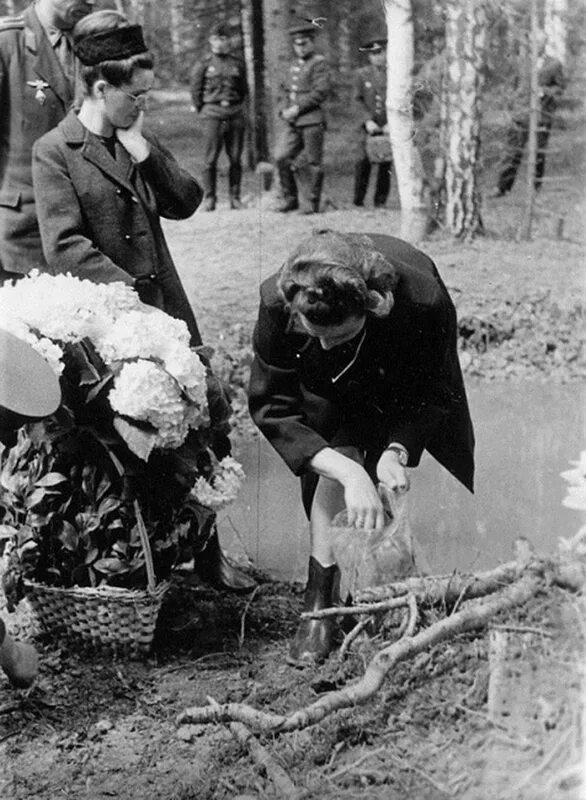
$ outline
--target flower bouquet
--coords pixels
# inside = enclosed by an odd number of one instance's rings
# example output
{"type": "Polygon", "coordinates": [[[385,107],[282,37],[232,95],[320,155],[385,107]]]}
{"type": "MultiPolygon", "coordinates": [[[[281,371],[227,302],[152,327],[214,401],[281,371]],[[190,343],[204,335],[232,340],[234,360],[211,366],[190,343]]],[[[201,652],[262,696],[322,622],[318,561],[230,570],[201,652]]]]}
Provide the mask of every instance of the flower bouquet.
{"type": "MultiPolygon", "coordinates": [[[[85,630],[87,619],[78,624],[65,614],[65,627],[90,640],[112,643],[112,620],[102,600],[135,608],[139,598],[153,602],[157,614],[168,577],[176,565],[195,560],[214,530],[216,511],[236,497],[243,475],[242,467],[229,455],[229,403],[208,366],[208,352],[190,347],[187,325],[158,310],[142,304],[134,291],[122,283],[96,284],[70,276],[31,275],[14,284],[0,287],[0,318],[2,327],[27,342],[47,360],[60,378],[63,402],[55,416],[20,429],[15,446],[0,453],[0,540],[8,540],[9,564],[4,583],[8,601],[14,603],[25,591],[43,595],[37,606],[46,624],[53,628],[51,598],[58,595],[62,606],[71,606],[73,598],[83,594],[98,604],[99,629],[85,630]]],[[[142,652],[149,646],[152,630],[130,643],[130,650],[142,652]]],[[[119,623],[122,644],[129,644],[128,620],[119,623]]]]}

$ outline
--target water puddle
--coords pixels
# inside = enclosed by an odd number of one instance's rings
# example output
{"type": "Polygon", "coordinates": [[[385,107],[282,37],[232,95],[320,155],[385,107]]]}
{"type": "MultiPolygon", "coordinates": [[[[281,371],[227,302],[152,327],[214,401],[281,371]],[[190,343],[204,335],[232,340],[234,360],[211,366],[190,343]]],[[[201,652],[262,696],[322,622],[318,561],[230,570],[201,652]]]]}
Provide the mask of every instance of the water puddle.
{"type": "MultiPolygon", "coordinates": [[[[409,501],[412,528],[427,568],[436,575],[458,570],[482,570],[511,559],[513,541],[519,536],[526,536],[541,555],[555,552],[558,537],[572,537],[584,521],[582,513],[561,506],[567,487],[559,475],[586,445],[584,405],[586,391],[577,386],[549,386],[537,384],[486,384],[468,387],[477,440],[476,495],[470,495],[426,453],[413,475],[409,501]]],[[[304,580],[308,555],[307,523],[300,504],[298,481],[264,440],[256,439],[237,453],[247,472],[247,480],[239,499],[220,516],[220,530],[224,546],[237,557],[246,554],[256,566],[283,580],[304,580]]]]}

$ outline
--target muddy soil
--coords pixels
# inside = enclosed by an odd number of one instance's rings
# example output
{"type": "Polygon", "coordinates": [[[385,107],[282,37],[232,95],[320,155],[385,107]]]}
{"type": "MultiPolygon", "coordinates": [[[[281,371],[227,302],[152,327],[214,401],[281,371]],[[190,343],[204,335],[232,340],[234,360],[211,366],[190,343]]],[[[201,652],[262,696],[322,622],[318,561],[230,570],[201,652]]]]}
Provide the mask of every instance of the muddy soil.
{"type": "MultiPolygon", "coordinates": [[[[359,676],[381,642],[364,638],[342,663],[335,658],[319,669],[300,671],[285,665],[286,643],[294,630],[301,605],[301,587],[277,583],[259,574],[259,588],[253,597],[229,597],[201,587],[175,586],[162,612],[152,654],[142,663],[91,655],[40,632],[34,636],[43,660],[40,678],[29,692],[16,692],[0,679],[0,796],[14,800],[47,800],[115,797],[124,800],[212,800],[284,797],[225,725],[176,726],[175,718],[186,707],[233,700],[278,714],[309,704],[325,691],[347,684],[359,676]]],[[[553,587],[526,606],[495,621],[496,629],[513,635],[498,682],[489,687],[489,650],[496,631],[462,635],[396,667],[376,696],[365,705],[337,713],[319,725],[296,733],[260,738],[265,747],[305,797],[428,800],[453,797],[465,800],[566,800],[582,797],[584,609],[578,597],[553,587]]],[[[548,174],[558,176],[539,195],[532,242],[515,241],[524,201],[522,184],[507,198],[485,201],[485,235],[471,243],[454,243],[441,231],[423,245],[436,261],[459,309],[461,362],[469,380],[530,380],[577,382],[583,378],[580,317],[584,299],[584,120],[574,113],[554,133],[548,174]]],[[[254,434],[246,418],[244,396],[259,281],[278,268],[287,252],[315,226],[398,235],[400,222],[396,192],[385,210],[351,208],[349,166],[329,165],[326,211],[318,216],[280,215],[270,210],[271,196],[262,194],[255,175],[245,175],[245,210],[229,211],[223,185],[218,211],[166,226],[169,242],[208,344],[216,349],[215,366],[234,386],[235,441],[254,434]]],[[[155,111],[154,125],[176,153],[197,172],[197,135],[188,135],[193,122],[182,104],[166,97],[155,111]]],[[[25,616],[11,621],[24,637],[35,630],[25,616]]]]}

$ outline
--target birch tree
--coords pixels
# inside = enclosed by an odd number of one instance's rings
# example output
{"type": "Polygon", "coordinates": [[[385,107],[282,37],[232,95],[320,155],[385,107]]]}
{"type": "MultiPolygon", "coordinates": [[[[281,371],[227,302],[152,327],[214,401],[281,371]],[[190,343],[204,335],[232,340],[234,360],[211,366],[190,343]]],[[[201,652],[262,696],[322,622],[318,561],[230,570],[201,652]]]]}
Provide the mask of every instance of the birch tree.
{"type": "Polygon", "coordinates": [[[544,28],[546,36],[545,54],[558,60],[565,66],[567,59],[567,40],[568,0],[545,0],[544,13],[544,28]]]}
{"type": "Polygon", "coordinates": [[[274,149],[275,137],[278,126],[278,95],[283,82],[291,54],[290,44],[287,31],[289,26],[291,5],[290,0],[263,0],[264,39],[265,45],[265,92],[268,103],[269,112],[267,121],[269,125],[269,139],[271,143],[271,149],[274,149]]]}
{"type": "Polygon", "coordinates": [[[485,62],[487,31],[487,8],[484,0],[445,0],[446,18],[445,76],[442,98],[442,120],[444,127],[442,134],[445,150],[446,226],[456,237],[469,239],[482,229],[480,198],[478,183],[480,168],[479,154],[480,150],[481,98],[485,74],[485,62]]]}
{"type": "Polygon", "coordinates": [[[386,109],[401,208],[401,236],[407,240],[418,241],[424,237],[427,218],[424,194],[424,176],[421,158],[413,140],[414,126],[412,104],[412,76],[414,64],[414,33],[411,0],[384,0],[384,10],[388,33],[387,86],[386,109]]]}

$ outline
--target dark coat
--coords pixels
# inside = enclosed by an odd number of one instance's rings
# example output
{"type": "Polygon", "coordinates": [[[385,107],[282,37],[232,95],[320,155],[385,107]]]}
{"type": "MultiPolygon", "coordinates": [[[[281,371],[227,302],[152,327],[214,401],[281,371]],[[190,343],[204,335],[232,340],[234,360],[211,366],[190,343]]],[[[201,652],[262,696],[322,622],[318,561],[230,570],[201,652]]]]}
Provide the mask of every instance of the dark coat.
{"type": "Polygon", "coordinates": [[[44,264],[34,202],[31,163],[32,146],[35,140],[54,127],[63,119],[72,103],[74,90],[64,73],[53,49],[41,26],[32,5],[21,16],[0,19],[0,267],[9,272],[25,273],[44,264]]]}
{"type": "MultiPolygon", "coordinates": [[[[432,260],[407,243],[390,236],[371,235],[373,243],[398,272],[394,306],[386,318],[367,317],[365,337],[354,364],[335,383],[332,378],[349,359],[322,350],[317,340],[294,328],[277,290],[277,274],[262,283],[260,309],[254,336],[254,356],[249,391],[249,407],[255,423],[295,474],[304,474],[313,455],[328,445],[354,444],[367,452],[367,465],[373,465],[389,442],[403,443],[409,453],[409,467],[416,467],[425,448],[469,489],[473,489],[474,457],[474,436],[456,346],[457,330],[455,308],[432,260]]],[[[349,349],[356,352],[355,342],[349,349]]]]}
{"type": "Polygon", "coordinates": [[[287,84],[283,86],[285,97],[281,107],[285,108],[295,105],[299,106],[299,114],[290,124],[296,127],[321,124],[325,124],[325,114],[323,106],[330,92],[330,81],[329,68],[323,55],[314,54],[305,60],[296,58],[289,67],[287,84]]]}
{"type": "Polygon", "coordinates": [[[357,69],[354,85],[354,98],[358,106],[361,118],[360,123],[363,128],[366,121],[373,120],[379,127],[383,127],[387,122],[386,105],[386,66],[379,70],[370,64],[357,69]]]}
{"type": "Polygon", "coordinates": [[[219,56],[210,54],[195,66],[192,77],[191,86],[191,94],[194,106],[203,118],[229,118],[242,114],[247,91],[246,69],[242,60],[231,55],[219,56]]]}
{"type": "Polygon", "coordinates": [[[160,216],[171,219],[185,219],[194,212],[202,198],[202,191],[196,180],[179,166],[171,154],[153,137],[147,136],[152,151],[145,161],[136,166],[123,146],[116,142],[116,159],[112,157],[103,143],[82,125],[73,111],[59,125],[36,142],[33,153],[33,177],[44,252],[50,274],[68,273],[97,282],[122,281],[137,288],[143,300],[186,322],[192,335],[192,345],[202,344],[195,319],[167,246],[160,224],[160,216]]]}

